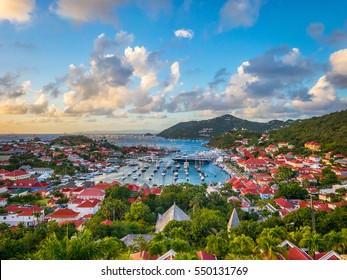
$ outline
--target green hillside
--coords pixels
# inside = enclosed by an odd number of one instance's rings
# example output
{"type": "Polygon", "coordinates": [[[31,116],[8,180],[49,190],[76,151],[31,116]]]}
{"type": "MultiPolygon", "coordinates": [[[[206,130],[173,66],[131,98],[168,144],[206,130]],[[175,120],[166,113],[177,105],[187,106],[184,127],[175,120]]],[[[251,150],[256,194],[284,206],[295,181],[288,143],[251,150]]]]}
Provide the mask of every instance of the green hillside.
{"type": "Polygon", "coordinates": [[[321,143],[322,147],[322,152],[332,151],[335,153],[341,153],[347,156],[347,110],[337,112],[318,117],[314,117],[309,119],[301,120],[287,127],[270,133],[270,140],[275,143],[282,141],[286,141],[298,147],[303,147],[305,142],[314,141],[321,143]]]}
{"type": "Polygon", "coordinates": [[[209,139],[216,136],[228,131],[245,129],[258,132],[262,132],[267,130],[276,129],[286,126],[293,121],[282,122],[277,120],[266,123],[254,122],[238,118],[231,115],[225,115],[208,120],[198,121],[181,122],[165,130],[157,135],[167,138],[182,139],[209,139]]]}

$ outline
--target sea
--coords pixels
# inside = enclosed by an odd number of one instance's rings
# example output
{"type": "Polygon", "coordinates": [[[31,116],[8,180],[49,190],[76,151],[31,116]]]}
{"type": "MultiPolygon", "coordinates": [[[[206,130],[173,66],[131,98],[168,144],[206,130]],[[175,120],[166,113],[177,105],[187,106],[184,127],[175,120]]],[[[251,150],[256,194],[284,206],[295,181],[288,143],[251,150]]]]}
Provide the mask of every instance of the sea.
{"type": "MultiPolygon", "coordinates": [[[[179,163],[174,163],[173,158],[178,155],[188,155],[198,153],[205,153],[212,150],[204,144],[208,142],[205,140],[174,139],[168,139],[151,135],[150,136],[133,134],[88,134],[87,136],[94,139],[106,139],[110,142],[120,146],[143,146],[170,149],[176,151],[161,158],[160,168],[154,173],[155,163],[141,162],[140,160],[138,166],[121,166],[116,171],[109,173],[104,173],[91,179],[93,182],[107,182],[118,181],[124,184],[128,184],[135,183],[139,185],[146,184],[150,186],[158,185],[156,186],[182,183],[187,182],[196,185],[200,185],[204,183],[216,185],[217,184],[223,184],[231,177],[224,170],[212,162],[190,162],[188,172],[188,176],[183,166],[183,162],[179,163]],[[146,164],[148,167],[144,173],[140,171],[146,164]],[[177,172],[179,176],[174,176],[174,167],[178,168],[177,172]],[[172,167],[167,169],[166,168],[168,162],[172,162],[172,167]],[[166,169],[165,175],[161,174],[164,169],[166,169]],[[204,178],[201,177],[200,173],[204,173],[204,178]],[[199,171],[193,166],[198,166],[199,171]]],[[[38,137],[42,140],[53,140],[62,134],[42,134],[32,135],[24,134],[22,135],[0,135],[0,142],[17,141],[26,141],[38,137]]]]}

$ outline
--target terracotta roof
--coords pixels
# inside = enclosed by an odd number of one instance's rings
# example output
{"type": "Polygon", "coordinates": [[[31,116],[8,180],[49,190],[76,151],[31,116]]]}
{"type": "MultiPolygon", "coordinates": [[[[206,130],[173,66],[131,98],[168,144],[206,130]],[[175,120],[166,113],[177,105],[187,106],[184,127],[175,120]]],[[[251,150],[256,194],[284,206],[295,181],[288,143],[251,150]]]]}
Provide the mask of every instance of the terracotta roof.
{"type": "Polygon", "coordinates": [[[276,204],[280,206],[282,208],[295,208],[295,205],[286,200],[282,198],[279,198],[274,200],[276,204]]]}
{"type": "Polygon", "coordinates": [[[76,228],[77,228],[85,223],[85,221],[83,220],[62,220],[64,221],[60,221],[58,224],[58,226],[62,226],[64,224],[70,223],[70,222],[75,224],[76,228]]]}
{"type": "Polygon", "coordinates": [[[76,218],[79,214],[79,212],[76,212],[70,209],[60,209],[50,215],[51,218],[76,218]]]}
{"type": "Polygon", "coordinates": [[[28,175],[30,174],[22,170],[16,170],[12,172],[10,172],[5,174],[5,176],[15,177],[18,176],[28,175]]]}
{"type": "Polygon", "coordinates": [[[217,258],[214,254],[210,254],[202,251],[199,251],[196,253],[199,259],[202,260],[217,260],[217,258]]]}
{"type": "Polygon", "coordinates": [[[101,201],[97,199],[93,199],[95,200],[86,200],[77,206],[79,208],[92,208],[99,204],[101,201]]]}
{"type": "Polygon", "coordinates": [[[112,225],[113,222],[112,221],[107,219],[108,220],[105,220],[101,222],[100,223],[100,224],[105,225],[112,225]]]}
{"type": "Polygon", "coordinates": [[[150,255],[148,251],[140,251],[142,252],[135,253],[130,255],[130,258],[133,260],[150,260],[150,255]]]}
{"type": "Polygon", "coordinates": [[[290,260],[312,260],[312,258],[306,253],[302,250],[295,246],[291,248],[290,248],[287,253],[287,259],[290,260]]]}
{"type": "Polygon", "coordinates": [[[93,188],[89,188],[84,190],[79,194],[78,193],[78,197],[89,197],[87,196],[94,197],[98,197],[98,196],[100,197],[105,195],[105,193],[101,190],[93,188]]]}

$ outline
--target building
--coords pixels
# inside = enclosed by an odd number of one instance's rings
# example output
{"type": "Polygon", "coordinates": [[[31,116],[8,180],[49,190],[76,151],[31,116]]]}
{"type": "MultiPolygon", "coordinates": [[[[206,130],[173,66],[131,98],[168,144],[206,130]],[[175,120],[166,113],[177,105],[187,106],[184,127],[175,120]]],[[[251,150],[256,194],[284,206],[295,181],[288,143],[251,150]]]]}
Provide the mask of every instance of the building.
{"type": "Polygon", "coordinates": [[[174,205],[169,208],[163,215],[159,215],[156,225],[155,230],[155,232],[161,232],[170,221],[174,220],[179,221],[190,220],[190,217],[174,203],[174,205]]]}

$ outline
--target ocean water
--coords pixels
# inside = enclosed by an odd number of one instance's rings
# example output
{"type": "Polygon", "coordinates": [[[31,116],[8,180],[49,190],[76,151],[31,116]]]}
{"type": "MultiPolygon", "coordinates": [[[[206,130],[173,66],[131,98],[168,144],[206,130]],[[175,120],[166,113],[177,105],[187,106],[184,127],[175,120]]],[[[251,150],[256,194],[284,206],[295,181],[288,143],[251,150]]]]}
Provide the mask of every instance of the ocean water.
{"type": "MultiPolygon", "coordinates": [[[[178,176],[176,180],[173,171],[175,164],[171,168],[166,171],[165,176],[162,175],[162,170],[166,167],[166,163],[171,160],[176,154],[172,153],[162,159],[161,166],[157,172],[153,172],[155,164],[139,162],[139,167],[142,168],[146,163],[150,167],[144,172],[139,172],[136,167],[131,167],[127,166],[119,168],[117,172],[109,173],[99,176],[93,177],[95,182],[103,181],[106,182],[111,182],[115,180],[125,183],[135,183],[140,185],[145,183],[151,186],[156,185],[166,185],[176,183],[188,182],[194,184],[200,184],[204,182],[208,184],[213,183],[224,183],[231,177],[212,162],[207,163],[191,162],[188,170],[190,174],[186,175],[182,162],[178,171],[178,176]],[[193,167],[196,163],[206,176],[202,182],[199,172],[193,167]],[[132,177],[135,175],[137,176],[137,181],[132,177]],[[124,174],[125,179],[122,178],[124,174]]],[[[179,154],[193,154],[197,152],[206,152],[211,150],[203,145],[208,142],[205,140],[191,140],[169,139],[154,136],[132,135],[125,134],[121,135],[113,134],[88,134],[87,136],[94,139],[106,139],[116,145],[123,146],[145,146],[174,149],[179,150],[179,154]]],[[[0,135],[0,142],[17,141],[22,140],[27,141],[39,137],[42,141],[55,139],[63,134],[9,134],[5,135],[0,135]]]]}
{"type": "MultiPolygon", "coordinates": [[[[162,175],[162,171],[166,166],[167,162],[172,162],[172,159],[178,154],[172,153],[162,159],[161,166],[157,172],[153,172],[155,165],[149,163],[139,162],[139,167],[142,168],[146,163],[150,167],[144,172],[140,172],[137,166],[127,166],[119,168],[118,172],[106,174],[94,178],[95,182],[100,181],[111,182],[115,180],[125,183],[135,183],[140,185],[145,183],[151,186],[154,185],[167,185],[177,183],[188,182],[192,184],[200,184],[204,182],[208,184],[213,183],[224,183],[231,177],[212,162],[200,163],[202,162],[190,162],[188,173],[186,176],[182,161],[177,172],[178,176],[176,180],[173,172],[174,168],[177,163],[172,163],[172,167],[165,172],[165,176],[162,175]],[[201,170],[206,176],[204,180],[202,180],[194,165],[198,165],[201,170]],[[135,174],[138,180],[132,179],[135,174]]],[[[105,136],[111,142],[120,146],[147,146],[165,148],[169,148],[179,150],[179,154],[193,154],[197,152],[206,152],[211,150],[203,145],[208,141],[200,140],[188,140],[166,139],[161,137],[149,136],[124,135],[112,136],[105,136]]]]}

